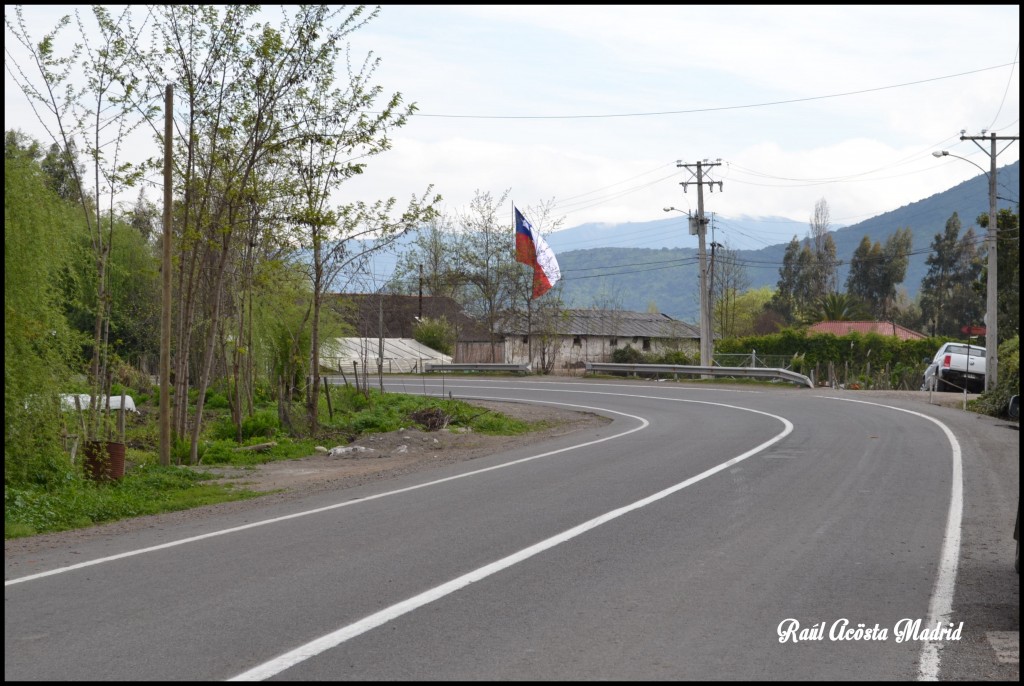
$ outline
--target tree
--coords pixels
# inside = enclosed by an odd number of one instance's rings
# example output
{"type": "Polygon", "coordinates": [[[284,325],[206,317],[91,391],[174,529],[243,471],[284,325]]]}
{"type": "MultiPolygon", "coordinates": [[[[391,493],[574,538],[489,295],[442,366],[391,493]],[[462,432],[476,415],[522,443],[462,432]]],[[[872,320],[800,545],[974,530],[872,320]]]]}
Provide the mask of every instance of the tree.
{"type": "Polygon", "coordinates": [[[808,314],[805,321],[810,324],[822,321],[861,321],[867,319],[871,314],[863,301],[856,297],[845,293],[828,293],[817,301],[816,306],[808,314]]]}
{"type": "Polygon", "coordinates": [[[837,269],[838,263],[835,243],[829,232],[830,228],[830,211],[826,200],[822,198],[816,202],[810,223],[810,236],[814,257],[813,276],[809,278],[816,293],[821,294],[838,291],[837,278],[837,269]]]}
{"type": "Polygon", "coordinates": [[[497,199],[489,193],[477,190],[468,211],[458,214],[460,229],[456,242],[461,286],[459,290],[459,299],[470,314],[475,316],[487,326],[490,337],[492,358],[497,325],[505,310],[509,309],[514,293],[519,264],[515,262],[511,239],[512,235],[511,222],[504,223],[498,217],[506,203],[510,190],[505,191],[497,199]]]}
{"type": "Polygon", "coordinates": [[[859,299],[866,305],[871,316],[882,321],[891,320],[896,297],[896,287],[904,280],[909,258],[912,240],[912,234],[910,228],[901,228],[887,238],[884,249],[879,242],[872,243],[868,236],[864,237],[853,254],[850,270],[846,283],[847,294],[859,299]]]}
{"type": "Polygon", "coordinates": [[[430,296],[439,297],[454,297],[458,289],[456,243],[453,222],[450,216],[439,214],[423,222],[421,226],[413,231],[414,236],[411,244],[399,257],[388,288],[396,293],[415,294],[421,291],[430,296]]]}
{"type": "Polygon", "coordinates": [[[58,396],[75,368],[76,349],[81,342],[66,322],[59,285],[69,259],[70,237],[78,228],[73,210],[51,190],[35,156],[39,146],[11,149],[12,137],[8,134],[5,161],[5,299],[5,398],[4,467],[5,485],[56,482],[71,473],[71,466],[59,440],[61,420],[58,396]]]}
{"type": "Polygon", "coordinates": [[[783,263],[779,270],[779,278],[769,307],[782,322],[791,323],[795,318],[797,312],[798,262],[801,250],[800,242],[795,235],[787,246],[783,259],[783,263]]]}
{"type": "Polygon", "coordinates": [[[135,185],[150,163],[125,162],[128,137],[151,111],[134,96],[143,87],[142,74],[131,65],[138,32],[132,27],[130,6],[113,15],[104,6],[94,5],[92,11],[99,37],[96,48],[80,14],[76,13],[79,41],[65,40],[62,34],[72,21],[69,15],[63,16],[55,28],[36,42],[27,31],[21,8],[16,6],[13,20],[5,14],[6,29],[29,54],[34,72],[15,62],[8,69],[53,141],[44,166],[57,192],[67,199],[78,199],[88,228],[95,268],[95,304],[91,369],[92,396],[90,430],[93,435],[99,434],[99,404],[94,399],[105,390],[109,301],[107,270],[116,215],[115,204],[118,193],[135,185]],[[87,194],[83,169],[77,158],[79,140],[89,163],[92,187],[87,194]],[[70,54],[58,54],[57,47],[70,49],[70,54]],[[76,64],[82,69],[81,73],[73,72],[76,64]]]}
{"type": "Polygon", "coordinates": [[[961,336],[960,329],[963,325],[980,324],[984,309],[984,302],[972,284],[978,280],[982,266],[977,247],[977,239],[971,227],[960,237],[961,224],[958,215],[955,211],[947,221],[944,231],[936,234],[931,245],[931,252],[926,260],[929,269],[921,284],[921,310],[930,335],[955,338],[961,336]]]}
{"type": "Polygon", "coordinates": [[[439,318],[424,317],[417,322],[413,329],[413,338],[418,342],[432,349],[449,356],[453,353],[456,340],[456,334],[455,329],[442,314],[439,318]]]}
{"type": "MultiPolygon", "coordinates": [[[[378,112],[371,114],[383,89],[370,83],[380,61],[369,54],[357,72],[350,67],[344,90],[335,87],[334,63],[341,47],[337,41],[354,28],[341,30],[321,47],[322,56],[309,68],[306,77],[308,85],[296,94],[299,113],[290,143],[295,152],[290,161],[296,175],[297,201],[292,220],[299,229],[299,240],[311,253],[309,276],[312,288],[311,347],[310,367],[312,379],[308,408],[310,430],[314,435],[318,429],[320,377],[320,323],[325,294],[346,266],[362,264],[370,253],[381,251],[421,221],[431,218],[440,195],[428,201],[429,186],[421,199],[414,198],[400,218],[391,219],[395,198],[370,204],[360,201],[332,208],[332,199],[344,182],[365,171],[365,159],[390,149],[389,130],[405,125],[415,106],[402,106],[401,93],[394,93],[378,112]],[[358,240],[370,236],[375,240],[369,243],[358,240]]],[[[326,13],[316,24],[327,23],[339,13],[326,13]]],[[[358,16],[358,10],[350,16],[350,20],[358,16]]]]}
{"type": "Polygon", "coordinates": [[[745,266],[740,262],[736,251],[727,244],[718,248],[713,252],[712,275],[712,290],[713,324],[719,336],[723,338],[736,336],[739,312],[737,305],[740,295],[749,288],[750,282],[745,266]]]}
{"type": "Polygon", "coordinates": [[[770,303],[774,292],[768,285],[758,289],[747,290],[736,296],[733,306],[734,312],[733,337],[738,337],[752,335],[756,333],[755,323],[765,310],[766,306],[770,303]]]}

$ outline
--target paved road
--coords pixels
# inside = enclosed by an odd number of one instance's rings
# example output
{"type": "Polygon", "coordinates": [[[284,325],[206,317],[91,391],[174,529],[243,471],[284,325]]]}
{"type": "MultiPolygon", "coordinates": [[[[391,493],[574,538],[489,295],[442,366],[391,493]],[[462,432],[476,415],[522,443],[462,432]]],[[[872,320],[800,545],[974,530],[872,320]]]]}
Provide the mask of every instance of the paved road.
{"type": "Polygon", "coordinates": [[[1019,629],[1019,578],[1013,571],[1012,523],[1019,491],[1018,433],[1005,422],[905,399],[785,386],[758,390],[647,382],[448,380],[443,394],[523,400],[589,409],[614,419],[600,429],[442,469],[267,507],[256,516],[238,514],[91,542],[25,560],[5,558],[5,678],[10,679],[284,679],[289,680],[520,679],[1018,679],[1019,667],[1012,654],[1019,629]],[[898,627],[957,629],[952,638],[896,640],[898,627]],[[23,577],[28,566],[44,575],[23,577]]]}

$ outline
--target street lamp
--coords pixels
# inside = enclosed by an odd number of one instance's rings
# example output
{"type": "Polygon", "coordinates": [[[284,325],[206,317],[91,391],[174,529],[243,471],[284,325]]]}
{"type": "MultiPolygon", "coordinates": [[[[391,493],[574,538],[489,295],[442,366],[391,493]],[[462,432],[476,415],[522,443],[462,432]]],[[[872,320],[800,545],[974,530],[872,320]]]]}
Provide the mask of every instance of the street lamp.
{"type": "MultiPolygon", "coordinates": [[[[951,153],[946,150],[936,151],[931,154],[937,158],[951,156],[970,163],[980,169],[987,176],[989,191],[989,218],[987,230],[988,267],[986,289],[986,313],[985,317],[986,333],[985,343],[986,351],[985,391],[989,391],[995,388],[998,377],[998,357],[997,260],[997,217],[996,194],[996,159],[997,153],[995,149],[996,134],[991,132],[992,149],[990,156],[990,172],[971,160],[951,153]]],[[[965,137],[962,131],[961,140],[974,137],[965,137]]]]}

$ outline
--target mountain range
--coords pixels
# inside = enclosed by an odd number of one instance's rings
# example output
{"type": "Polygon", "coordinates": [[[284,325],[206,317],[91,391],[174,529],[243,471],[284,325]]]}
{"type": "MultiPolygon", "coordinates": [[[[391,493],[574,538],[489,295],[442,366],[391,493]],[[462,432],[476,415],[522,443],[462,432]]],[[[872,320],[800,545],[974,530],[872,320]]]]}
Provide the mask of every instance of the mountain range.
{"type": "MultiPolygon", "coordinates": [[[[556,254],[563,275],[562,298],[570,307],[611,306],[643,312],[651,308],[683,321],[696,321],[699,309],[698,249],[677,247],[683,240],[692,245],[684,216],[643,223],[584,225],[549,234],[545,238],[556,254]],[[658,247],[629,247],[632,241],[648,244],[664,228],[664,237],[658,247]],[[587,247],[566,249],[574,245],[587,247]]],[[[864,236],[882,245],[899,228],[909,228],[913,236],[910,259],[902,287],[913,300],[927,271],[926,260],[935,235],[943,232],[947,221],[956,211],[961,223],[961,235],[971,226],[980,239],[985,233],[976,223],[977,217],[989,211],[988,179],[983,174],[942,192],[849,226],[830,231],[841,265],[837,275],[841,290],[846,281],[851,257],[864,236]]],[[[718,218],[728,234],[737,233],[751,239],[768,223],[790,233],[785,241],[757,249],[734,249],[752,289],[776,285],[786,247],[793,235],[802,240],[809,234],[809,224],[774,218],[718,218]]],[[[998,206],[1019,211],[1019,160],[996,170],[998,206]]]]}
{"type": "MultiPolygon", "coordinates": [[[[698,320],[698,254],[684,214],[673,214],[663,219],[645,222],[611,223],[589,223],[546,234],[545,239],[556,254],[562,273],[562,298],[568,307],[583,308],[595,306],[646,312],[650,307],[682,321],[698,320]]],[[[984,233],[976,223],[977,216],[988,213],[988,177],[982,174],[940,193],[871,218],[830,231],[837,248],[839,287],[844,288],[852,255],[864,236],[882,245],[897,228],[910,227],[912,234],[911,255],[902,288],[912,300],[920,290],[921,281],[927,273],[926,261],[932,241],[955,211],[959,215],[963,232],[973,226],[980,239],[984,233]]],[[[809,234],[809,223],[776,217],[727,217],[712,213],[707,245],[716,239],[733,249],[751,289],[776,286],[786,246],[795,235],[801,241],[809,234]]],[[[1019,161],[997,169],[999,207],[1019,211],[1019,161]]],[[[397,261],[396,255],[412,247],[413,234],[400,239],[394,250],[374,255],[372,287],[377,289],[391,277],[397,261]]],[[[349,284],[361,292],[365,292],[365,284],[349,284]]]]}

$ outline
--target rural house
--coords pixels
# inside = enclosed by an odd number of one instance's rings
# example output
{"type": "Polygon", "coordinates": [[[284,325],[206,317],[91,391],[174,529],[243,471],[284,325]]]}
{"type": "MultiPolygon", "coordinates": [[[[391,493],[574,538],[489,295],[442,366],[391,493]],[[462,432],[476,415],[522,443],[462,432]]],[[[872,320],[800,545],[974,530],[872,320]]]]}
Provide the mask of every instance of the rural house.
{"type": "Polygon", "coordinates": [[[611,362],[614,351],[629,346],[644,353],[660,354],[671,351],[682,351],[690,355],[699,354],[700,332],[695,326],[672,318],[666,314],[602,309],[566,309],[548,317],[535,316],[529,321],[522,315],[511,317],[500,325],[505,347],[505,361],[512,364],[529,363],[535,371],[544,370],[555,373],[584,368],[586,362],[611,362]]]}

